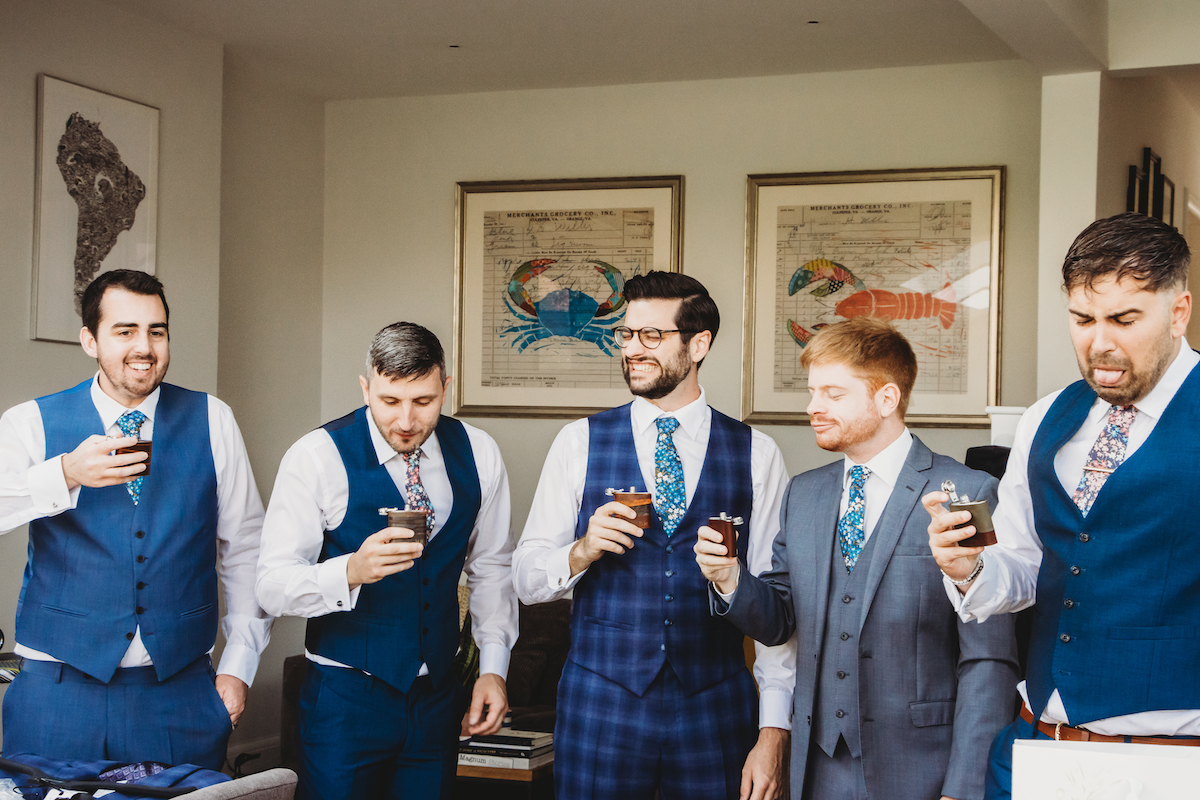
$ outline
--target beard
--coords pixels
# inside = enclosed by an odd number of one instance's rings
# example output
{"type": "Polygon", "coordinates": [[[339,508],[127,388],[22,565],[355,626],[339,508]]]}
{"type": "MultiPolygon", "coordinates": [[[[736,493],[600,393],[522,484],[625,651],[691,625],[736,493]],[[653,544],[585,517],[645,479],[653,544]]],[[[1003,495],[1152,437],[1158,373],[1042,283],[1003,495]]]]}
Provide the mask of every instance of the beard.
{"type": "Polygon", "coordinates": [[[883,419],[872,404],[867,414],[851,420],[843,420],[842,424],[816,436],[817,445],[825,450],[832,452],[844,452],[850,448],[867,441],[875,435],[883,423],[883,419]]]}
{"type": "Polygon", "coordinates": [[[1155,361],[1150,371],[1141,373],[1135,372],[1131,359],[1089,354],[1086,364],[1077,356],[1081,373],[1088,384],[1098,397],[1111,405],[1118,406],[1127,406],[1135,404],[1146,397],[1162,377],[1173,359],[1173,340],[1168,333],[1160,342],[1155,361]],[[1112,387],[1100,385],[1094,378],[1094,370],[1098,367],[1106,367],[1125,371],[1126,382],[1123,386],[1112,387]]]}
{"type": "Polygon", "coordinates": [[[656,376],[635,385],[632,379],[629,360],[623,358],[621,364],[624,379],[632,394],[651,400],[661,399],[676,389],[688,376],[693,366],[686,349],[681,347],[672,357],[664,361],[649,355],[639,358],[635,363],[654,363],[660,367],[656,376]]]}

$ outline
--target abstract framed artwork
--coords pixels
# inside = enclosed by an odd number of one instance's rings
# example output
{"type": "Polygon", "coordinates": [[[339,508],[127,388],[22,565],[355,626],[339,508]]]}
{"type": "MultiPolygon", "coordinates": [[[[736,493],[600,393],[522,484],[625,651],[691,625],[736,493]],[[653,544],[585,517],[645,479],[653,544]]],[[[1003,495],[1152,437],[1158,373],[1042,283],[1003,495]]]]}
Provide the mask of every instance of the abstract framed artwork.
{"type": "Polygon", "coordinates": [[[984,408],[996,404],[999,390],[1000,312],[1005,167],[993,167],[755,175],[748,177],[747,250],[742,415],[750,423],[807,424],[808,384],[799,359],[809,340],[824,327],[855,316],[872,315],[890,320],[910,341],[918,360],[918,373],[906,419],[910,427],[986,427],[990,422],[984,408]]]}
{"type": "Polygon", "coordinates": [[[625,316],[623,289],[626,279],[653,270],[678,271],[681,263],[683,176],[496,182],[462,182],[457,185],[456,303],[453,405],[457,414],[473,416],[579,417],[626,402],[629,397],[612,331],[625,316]]]}
{"type": "Polygon", "coordinates": [[[31,321],[31,337],[39,340],[77,342],[81,325],[80,300],[84,289],[99,273],[120,267],[156,272],[157,180],[159,138],[159,109],[44,75],[38,77],[39,106],[36,155],[35,228],[31,321]]]}

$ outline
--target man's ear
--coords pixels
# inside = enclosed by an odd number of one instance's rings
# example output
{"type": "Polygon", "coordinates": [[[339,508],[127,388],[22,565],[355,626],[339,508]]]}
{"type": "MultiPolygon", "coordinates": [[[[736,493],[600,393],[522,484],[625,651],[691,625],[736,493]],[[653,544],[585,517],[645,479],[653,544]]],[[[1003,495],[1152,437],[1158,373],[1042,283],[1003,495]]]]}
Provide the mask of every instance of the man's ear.
{"type": "Polygon", "coordinates": [[[1171,325],[1171,332],[1174,338],[1180,338],[1185,335],[1192,310],[1192,297],[1190,291],[1184,290],[1177,295],[1171,303],[1170,309],[1171,325]]]}
{"type": "Polygon", "coordinates": [[[875,400],[880,416],[885,418],[897,414],[901,395],[898,385],[893,383],[887,383],[878,390],[875,394],[875,400]]]}
{"type": "Polygon", "coordinates": [[[369,384],[368,379],[364,376],[360,375],[359,378],[360,385],[362,389],[364,404],[369,405],[369,384]]]}
{"type": "Polygon", "coordinates": [[[81,345],[89,357],[98,358],[98,352],[96,346],[96,340],[89,328],[85,326],[80,329],[80,341],[81,345]]]}
{"type": "Polygon", "coordinates": [[[712,339],[712,333],[706,330],[696,334],[692,337],[688,344],[689,355],[693,363],[697,363],[706,357],[710,350],[712,339]]]}

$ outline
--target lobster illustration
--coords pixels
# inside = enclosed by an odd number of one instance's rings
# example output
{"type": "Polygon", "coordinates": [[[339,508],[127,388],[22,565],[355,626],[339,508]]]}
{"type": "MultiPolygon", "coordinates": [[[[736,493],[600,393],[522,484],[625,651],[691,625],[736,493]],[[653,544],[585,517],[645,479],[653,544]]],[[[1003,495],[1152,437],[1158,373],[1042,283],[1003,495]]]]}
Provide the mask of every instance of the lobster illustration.
{"type": "Polygon", "coordinates": [[[815,289],[811,294],[815,297],[825,297],[838,291],[847,283],[852,283],[856,290],[866,290],[865,283],[852,274],[844,265],[821,258],[809,261],[796,270],[789,282],[788,291],[789,297],[810,284],[825,280],[825,284],[815,289]]]}
{"type": "MultiPolygon", "coordinates": [[[[889,320],[903,320],[929,318],[937,318],[943,329],[949,329],[954,322],[957,304],[928,293],[896,293],[879,289],[867,289],[853,294],[838,303],[834,312],[845,318],[861,316],[874,316],[889,320]]],[[[948,294],[951,285],[949,281],[940,294],[948,294]]]]}

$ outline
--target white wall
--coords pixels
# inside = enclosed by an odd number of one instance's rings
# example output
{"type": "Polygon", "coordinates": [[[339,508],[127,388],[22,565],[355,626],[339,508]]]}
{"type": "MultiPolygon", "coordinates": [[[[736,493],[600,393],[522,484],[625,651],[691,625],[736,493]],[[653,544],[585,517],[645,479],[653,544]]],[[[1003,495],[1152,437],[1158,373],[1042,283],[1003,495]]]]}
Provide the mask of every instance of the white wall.
{"type": "MultiPolygon", "coordinates": [[[[264,502],[269,497],[280,458],[294,440],[320,423],[320,362],[324,117],[324,103],[262,82],[255,67],[228,53],[225,60],[221,216],[219,395],[234,408],[264,502]]],[[[243,721],[231,741],[233,751],[268,751],[278,735],[283,658],[303,651],[304,621],[289,617],[275,622],[271,645],[263,656],[243,721]]]]}
{"type": "MultiPolygon", "coordinates": [[[[0,187],[0,375],[0,407],[5,408],[76,383],[94,372],[95,364],[75,345],[28,340],[32,261],[37,74],[41,72],[161,108],[158,231],[158,275],[164,281],[171,306],[172,351],[171,380],[191,388],[214,391],[217,383],[217,332],[222,51],[219,45],[87,0],[0,0],[0,187]]],[[[16,600],[27,547],[24,527],[0,537],[0,626],[11,641],[16,600]]]]}
{"type": "MultiPolygon", "coordinates": [[[[739,414],[746,177],[750,173],[1004,164],[1009,168],[1003,325],[1010,338],[1003,357],[1002,403],[1024,405],[1035,399],[1035,364],[1029,356],[1036,323],[1040,78],[1018,61],[994,63],[681,83],[336,102],[327,105],[321,416],[329,419],[361,403],[355,379],[370,337],[382,326],[401,318],[426,324],[449,346],[452,342],[455,181],[677,174],[686,176],[684,270],[705,282],[723,310],[723,326],[701,376],[711,403],[728,414],[739,414]]],[[[561,420],[470,420],[494,434],[504,453],[512,477],[515,534],[520,533],[545,453],[561,420]]],[[[793,473],[827,461],[807,427],[771,427],[793,473]]],[[[987,442],[985,431],[919,430],[933,448],[961,458],[967,446],[987,442]]]]}

